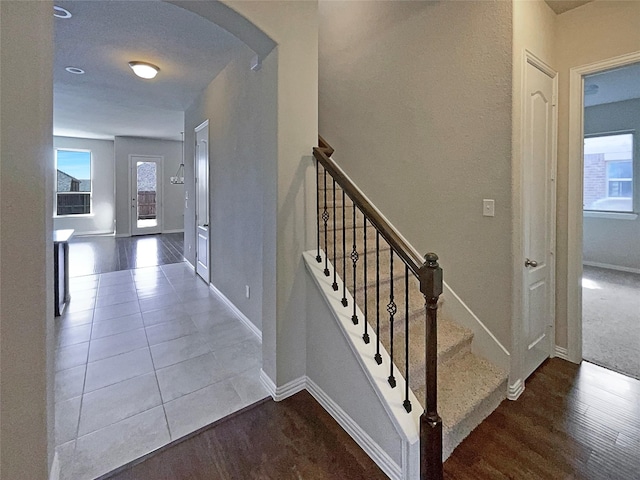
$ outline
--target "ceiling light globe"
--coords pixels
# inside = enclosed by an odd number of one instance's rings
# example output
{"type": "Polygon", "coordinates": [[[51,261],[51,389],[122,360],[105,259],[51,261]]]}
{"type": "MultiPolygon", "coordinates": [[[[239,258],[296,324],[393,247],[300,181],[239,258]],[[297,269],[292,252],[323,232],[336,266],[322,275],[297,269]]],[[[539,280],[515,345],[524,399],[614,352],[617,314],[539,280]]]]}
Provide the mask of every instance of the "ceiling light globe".
{"type": "Polygon", "coordinates": [[[160,69],[156,66],[148,63],[140,62],[129,62],[129,65],[133,71],[135,75],[141,78],[146,79],[151,79],[155,78],[160,69]]]}

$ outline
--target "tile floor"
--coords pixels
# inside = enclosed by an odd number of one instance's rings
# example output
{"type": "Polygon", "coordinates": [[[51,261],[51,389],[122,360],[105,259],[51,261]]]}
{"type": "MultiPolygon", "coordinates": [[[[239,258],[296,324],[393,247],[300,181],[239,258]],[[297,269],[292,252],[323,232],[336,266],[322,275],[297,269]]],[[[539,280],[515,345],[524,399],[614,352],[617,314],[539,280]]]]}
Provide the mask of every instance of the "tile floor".
{"type": "Polygon", "coordinates": [[[261,344],[255,336],[217,296],[185,265],[181,263],[70,278],[72,299],[63,316],[56,320],[55,438],[63,479],[83,480],[95,478],[237,410],[268,396],[260,382],[261,344]]]}

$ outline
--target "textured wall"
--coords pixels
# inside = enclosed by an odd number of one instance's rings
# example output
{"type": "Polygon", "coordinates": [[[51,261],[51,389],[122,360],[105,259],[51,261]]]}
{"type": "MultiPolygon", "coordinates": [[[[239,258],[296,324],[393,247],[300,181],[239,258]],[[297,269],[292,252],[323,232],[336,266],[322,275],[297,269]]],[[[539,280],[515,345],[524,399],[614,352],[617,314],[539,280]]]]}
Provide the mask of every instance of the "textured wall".
{"type": "Polygon", "coordinates": [[[275,55],[267,58],[258,72],[250,71],[250,62],[255,53],[245,46],[203,92],[185,114],[188,174],[185,180],[189,197],[187,214],[189,227],[185,233],[185,251],[189,253],[189,260],[194,264],[194,236],[193,225],[195,198],[193,169],[195,136],[194,129],[209,118],[210,206],[210,262],[211,282],[245,314],[260,329],[262,325],[262,289],[263,247],[262,242],[263,220],[265,153],[276,140],[274,127],[276,120],[276,68],[275,55]],[[245,295],[245,285],[250,287],[251,294],[248,300],[245,295]]]}
{"type": "MultiPolygon", "coordinates": [[[[585,261],[599,263],[640,270],[640,218],[625,220],[606,218],[596,218],[584,217],[583,257],[585,261]]],[[[635,131],[634,156],[636,160],[634,167],[635,186],[635,211],[638,212],[640,203],[640,176],[638,159],[640,159],[640,139],[637,134],[640,130],[640,99],[589,107],[585,109],[584,124],[585,134],[593,134],[629,130],[635,131]]]]}
{"type": "Polygon", "coordinates": [[[108,233],[114,232],[115,204],[114,177],[114,142],[106,140],[96,140],[65,137],[54,137],[54,147],[75,149],[90,150],[92,154],[92,216],[71,216],[54,218],[54,229],[74,229],[77,234],[108,233]]]}
{"type": "Polygon", "coordinates": [[[0,478],[46,480],[53,455],[53,269],[52,220],[54,183],[52,125],[52,2],[1,1],[0,6],[0,62],[2,67],[0,81],[0,336],[0,478]]]}
{"type": "Polygon", "coordinates": [[[421,252],[435,251],[441,258],[445,279],[508,349],[511,342],[512,243],[511,226],[512,8],[511,2],[344,2],[322,1],[320,5],[319,105],[320,133],[337,149],[334,157],[409,241],[421,252]],[[483,198],[495,199],[496,215],[492,218],[482,216],[483,198]]]}

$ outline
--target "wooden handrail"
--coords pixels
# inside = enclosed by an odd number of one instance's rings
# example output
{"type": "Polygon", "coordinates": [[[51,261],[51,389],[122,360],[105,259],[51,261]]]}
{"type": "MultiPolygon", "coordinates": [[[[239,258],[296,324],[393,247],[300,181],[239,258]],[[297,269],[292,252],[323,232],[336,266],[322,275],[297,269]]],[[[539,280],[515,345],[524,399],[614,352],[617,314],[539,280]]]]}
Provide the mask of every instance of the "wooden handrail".
{"type": "Polygon", "coordinates": [[[323,137],[319,135],[318,138],[318,142],[319,146],[318,148],[324,152],[327,158],[331,157],[331,156],[334,152],[335,151],[330,145],[323,137]]]}
{"type": "Polygon", "coordinates": [[[380,214],[373,206],[360,190],[347,176],[343,170],[339,167],[335,161],[327,156],[327,151],[335,151],[319,136],[321,143],[325,143],[325,147],[314,147],[313,152],[315,157],[318,161],[357,206],[367,219],[387,242],[398,256],[402,259],[416,277],[420,279],[421,274],[425,261],[414,253],[412,248],[380,214]]]}

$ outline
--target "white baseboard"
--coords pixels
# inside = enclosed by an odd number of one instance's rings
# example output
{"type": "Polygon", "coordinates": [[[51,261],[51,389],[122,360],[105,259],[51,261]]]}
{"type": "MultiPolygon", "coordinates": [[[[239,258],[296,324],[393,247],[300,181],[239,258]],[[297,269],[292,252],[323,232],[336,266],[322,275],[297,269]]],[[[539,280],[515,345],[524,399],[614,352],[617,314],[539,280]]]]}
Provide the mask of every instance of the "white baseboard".
{"type": "Polygon", "coordinates": [[[507,398],[510,400],[517,400],[524,391],[525,387],[524,383],[521,379],[517,379],[514,383],[509,385],[508,388],[507,398]]]}
{"type": "Polygon", "coordinates": [[[123,234],[125,233],[116,233],[115,236],[116,238],[131,237],[131,234],[129,233],[123,234]]]}
{"type": "Polygon", "coordinates": [[[295,379],[281,386],[277,387],[271,378],[261,369],[260,376],[260,380],[271,396],[276,401],[281,401],[305,389],[307,385],[307,377],[303,376],[295,379]]]}
{"type": "Polygon", "coordinates": [[[187,267],[189,267],[191,270],[195,272],[195,268],[193,264],[191,264],[185,257],[184,260],[183,260],[187,267]]]}
{"type": "Polygon", "coordinates": [[[396,480],[402,479],[402,469],[352,418],[312,380],[305,377],[307,390],[369,456],[391,479],[396,480]]]}
{"type": "Polygon", "coordinates": [[[609,264],[587,261],[583,261],[583,265],[613,270],[632,273],[640,274],[640,269],[636,268],[629,267],[609,264]]]}
{"type": "Polygon", "coordinates": [[[111,236],[115,235],[114,231],[113,230],[109,231],[105,230],[103,231],[98,231],[78,232],[74,232],[74,237],[96,236],[111,236]]]}
{"type": "Polygon", "coordinates": [[[59,480],[61,471],[61,468],[59,460],[58,452],[56,451],[54,454],[53,460],[51,465],[49,477],[49,480],[59,480]]]}
{"type": "Polygon", "coordinates": [[[260,380],[263,385],[273,399],[276,400],[276,385],[266,373],[262,368],[260,371],[260,380]]]}
{"type": "Polygon", "coordinates": [[[167,230],[163,230],[162,234],[163,233],[165,234],[174,233],[184,233],[184,229],[171,229],[167,230]]]}
{"type": "Polygon", "coordinates": [[[554,356],[562,359],[565,360],[569,361],[568,351],[567,348],[561,347],[556,345],[555,347],[554,356]]]}
{"type": "Polygon", "coordinates": [[[472,345],[472,352],[488,360],[495,365],[506,371],[510,371],[511,363],[510,353],[501,343],[489,329],[450,287],[445,281],[443,293],[440,297],[444,315],[456,323],[472,331],[474,335],[472,345]]]}
{"type": "Polygon", "coordinates": [[[243,324],[249,328],[260,341],[262,341],[262,334],[261,330],[242,313],[223,293],[212,284],[209,285],[210,288],[217,297],[227,305],[243,324]]]}

